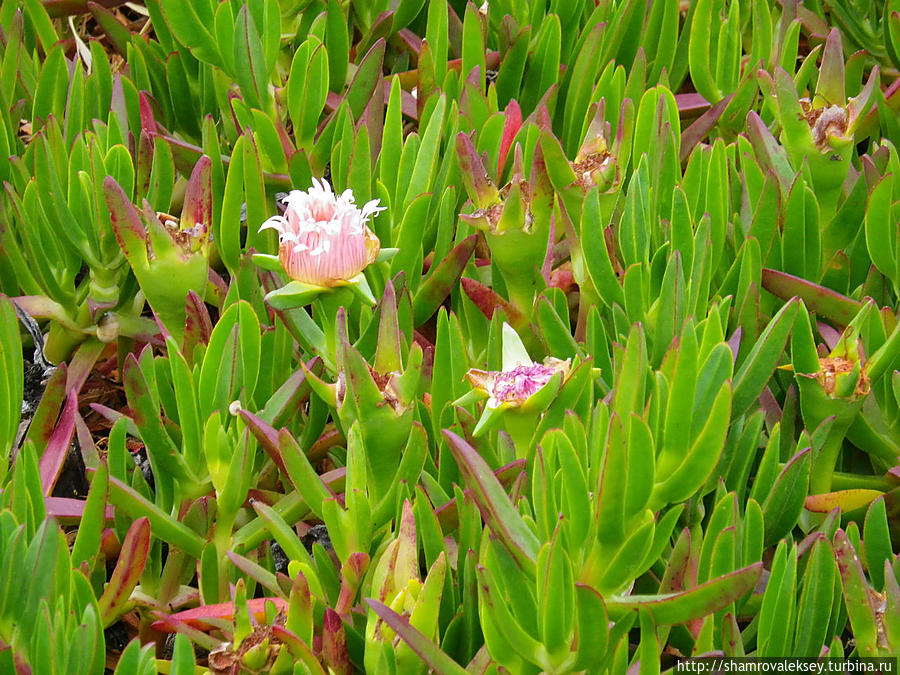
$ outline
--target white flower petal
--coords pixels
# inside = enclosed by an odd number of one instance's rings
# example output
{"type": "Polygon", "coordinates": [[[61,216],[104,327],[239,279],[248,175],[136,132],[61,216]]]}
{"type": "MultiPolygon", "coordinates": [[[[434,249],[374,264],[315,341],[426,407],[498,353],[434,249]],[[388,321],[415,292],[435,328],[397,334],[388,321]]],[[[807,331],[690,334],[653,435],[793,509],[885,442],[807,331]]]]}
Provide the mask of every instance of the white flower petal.
{"type": "Polygon", "coordinates": [[[285,228],[288,224],[287,220],[282,216],[275,215],[271,217],[262,223],[258,231],[258,233],[266,229],[274,229],[283,234],[285,228]]]}

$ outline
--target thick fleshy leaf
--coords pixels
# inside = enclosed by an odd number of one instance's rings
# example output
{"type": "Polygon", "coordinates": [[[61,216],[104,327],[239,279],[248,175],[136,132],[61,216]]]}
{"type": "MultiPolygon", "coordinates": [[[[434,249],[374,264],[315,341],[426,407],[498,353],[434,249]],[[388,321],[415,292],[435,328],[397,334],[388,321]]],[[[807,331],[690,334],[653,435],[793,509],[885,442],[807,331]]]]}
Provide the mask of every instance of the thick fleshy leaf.
{"type": "Polygon", "coordinates": [[[94,475],[91,487],[86,501],[82,503],[83,511],[80,519],[78,532],[72,548],[72,568],[79,568],[84,561],[89,567],[94,564],[94,560],[100,551],[105,522],[110,514],[107,505],[109,470],[107,463],[103,460],[94,475]]]}
{"type": "Polygon", "coordinates": [[[484,608],[481,613],[482,621],[490,620],[494,624],[496,632],[523,658],[533,663],[545,664],[547,660],[546,649],[543,644],[524,627],[520,618],[531,624],[531,617],[517,617],[514,611],[514,607],[501,595],[502,589],[494,573],[486,567],[478,566],[477,571],[479,586],[479,598],[484,602],[484,608]]]}
{"type": "Polygon", "coordinates": [[[312,647],[300,639],[290,631],[277,624],[272,626],[273,633],[287,648],[291,655],[295,659],[306,667],[307,671],[313,675],[326,675],[326,671],[322,666],[319,660],[313,652],[312,647]]]}
{"type": "Polygon", "coordinates": [[[474,499],[486,522],[498,538],[500,538],[511,554],[524,569],[533,569],[539,548],[539,543],[533,532],[518,513],[516,508],[488,465],[469,443],[451,431],[444,430],[443,434],[472,493],[474,499]]]}
{"type": "Polygon", "coordinates": [[[195,532],[148,500],[132,488],[111,476],[109,480],[109,500],[115,506],[117,510],[133,518],[147,518],[155,536],[179,548],[195,558],[200,558],[204,544],[203,539],[195,532]]]}
{"type": "Polygon", "coordinates": [[[838,507],[844,513],[864,507],[885,493],[878,490],[866,489],[848,489],[827,493],[810,495],[804,500],[804,505],[807,510],[819,513],[827,513],[838,507]]]}
{"type": "Polygon", "coordinates": [[[687,591],[666,596],[614,596],[606,599],[606,606],[611,618],[617,619],[632,611],[636,611],[642,608],[647,610],[657,625],[685,623],[705,616],[727,606],[741,597],[753,588],[763,569],[762,563],[758,562],[727,575],[713,579],[687,591]]]}
{"type": "Polygon", "coordinates": [[[842,583],[845,605],[860,656],[878,656],[878,629],[876,623],[876,611],[872,604],[869,587],[856,552],[846,533],[840,529],[834,535],[834,553],[842,583]]]}
{"type": "Polygon", "coordinates": [[[885,562],[890,562],[893,558],[893,554],[889,527],[884,499],[879,499],[872,503],[867,511],[864,524],[863,539],[865,546],[862,552],[867,570],[873,585],[876,589],[883,589],[885,584],[884,569],[885,562]]]}
{"type": "Polygon", "coordinates": [[[460,281],[463,290],[469,298],[483,314],[490,320],[497,309],[501,309],[512,326],[518,328],[527,325],[528,320],[524,313],[515,306],[507,301],[489,287],[473,279],[462,277],[460,281]]]}
{"type": "Polygon", "coordinates": [[[830,542],[823,534],[819,533],[812,547],[804,576],[801,594],[798,606],[797,625],[806,627],[798,636],[794,652],[800,656],[814,656],[819,654],[826,637],[830,616],[834,602],[836,567],[832,554],[830,542]]]}
{"type": "Polygon", "coordinates": [[[427,278],[417,290],[413,299],[413,311],[414,325],[419,326],[432,316],[437,309],[450,293],[459,280],[475,249],[478,239],[478,234],[473,234],[466,238],[450,251],[448,255],[432,270],[427,278]]]}
{"type": "Polygon", "coordinates": [[[151,529],[150,522],[145,516],[134,521],[125,537],[119,558],[111,578],[98,602],[102,620],[105,626],[110,625],[124,610],[130,596],[144,569],[149,551],[151,529]]]}
{"type": "Polygon", "coordinates": [[[340,675],[350,675],[353,671],[347,650],[347,639],[342,619],[332,608],[326,608],[323,620],[322,637],[322,657],[330,672],[340,675]]]}
{"type": "Polygon", "coordinates": [[[456,146],[457,158],[462,176],[469,198],[477,209],[485,209],[496,203],[499,197],[499,193],[496,187],[489,177],[481,160],[471,140],[467,134],[460,132],[456,138],[456,146]]]}
{"type": "Polygon", "coordinates": [[[283,592],[276,580],[276,575],[255,562],[232,551],[226,551],[226,556],[235,567],[243,574],[259,583],[262,587],[275,594],[281,596],[285,599],[287,594],[283,592]]]}
{"type": "Polygon", "coordinates": [[[199,344],[208,344],[212,329],[212,323],[209,313],[202,299],[195,291],[191,290],[187,295],[185,309],[186,319],[183,340],[181,347],[182,352],[192,365],[194,348],[199,344]]]}
{"type": "Polygon", "coordinates": [[[844,56],[840,31],[836,28],[832,28],[826,39],[818,76],[815,95],[830,105],[843,105],[846,100],[845,91],[844,56]]]}
{"type": "Polygon", "coordinates": [[[504,123],[499,152],[497,174],[498,180],[501,180],[508,153],[514,139],[522,126],[522,116],[520,107],[516,101],[512,100],[507,106],[504,115],[504,123]]]}
{"type": "Polygon", "coordinates": [[[126,360],[123,379],[133,418],[147,451],[155,473],[164,472],[173,479],[191,479],[191,473],[186,465],[183,457],[167,432],[160,415],[159,404],[155,401],[146,378],[137,359],[131,353],[126,360]]]}
{"type": "MultiPolygon", "coordinates": [[[[126,58],[131,37],[129,29],[123,24],[101,3],[87,1],[86,7],[82,7],[80,12],[76,13],[82,13],[84,9],[88,9],[103,30],[113,47],[122,56],[126,58]]],[[[107,4],[120,4],[118,3],[111,3],[107,0],[107,4]]]]}
{"type": "MultiPolygon", "coordinates": [[[[230,622],[234,617],[235,607],[233,602],[225,602],[211,605],[204,605],[172,614],[153,623],[154,630],[171,631],[168,622],[169,618],[199,627],[208,626],[205,619],[223,619],[230,622]]],[[[273,603],[278,610],[283,611],[287,610],[287,601],[277,597],[262,597],[247,600],[247,607],[257,621],[262,622],[266,619],[265,607],[266,603],[273,603]]]]}
{"type": "Polygon", "coordinates": [[[50,437],[39,463],[42,489],[46,497],[51,494],[68,455],[75,429],[75,418],[77,413],[78,403],[76,392],[72,391],[68,396],[56,428],[50,437]]]}
{"type": "Polygon", "coordinates": [[[732,414],[738,416],[746,412],[760,394],[780,361],[798,310],[798,301],[792,300],[784,305],[772,319],[736,373],[734,379],[732,414]]]}
{"type": "Polygon", "coordinates": [[[104,192],[110,213],[112,226],[119,244],[131,264],[142,268],[147,266],[147,257],[146,234],[145,229],[138,213],[131,201],[118,184],[111,176],[107,176],[103,183],[104,192]]]}
{"type": "MultiPolygon", "coordinates": [[[[705,112],[681,133],[681,143],[680,160],[685,161],[694,149],[715,126],[725,110],[732,101],[734,94],[728,94],[705,112]]],[[[679,111],[683,111],[680,104],[679,111]]]]}
{"type": "Polygon", "coordinates": [[[760,610],[760,629],[758,639],[758,650],[761,656],[775,656],[788,652],[792,643],[795,623],[797,549],[796,545],[785,539],[780,542],[775,553],[760,610]]]}
{"type": "Polygon", "coordinates": [[[234,76],[241,90],[241,93],[250,106],[257,108],[268,108],[269,97],[267,65],[265,61],[264,49],[253,14],[245,4],[238,12],[235,18],[232,42],[232,63],[234,67],[234,76]]]}
{"type": "MultiPolygon", "coordinates": [[[[453,498],[437,507],[434,511],[443,532],[448,532],[454,530],[459,526],[459,511],[457,501],[453,498]]],[[[493,473],[502,486],[508,486],[518,479],[525,467],[526,460],[521,458],[501,467],[493,473]]],[[[471,496],[472,492],[469,488],[461,493],[467,497],[471,496]]]]}
{"type": "Polygon", "coordinates": [[[275,464],[283,473],[288,474],[279,449],[278,431],[267,422],[247,410],[241,409],[239,413],[257,440],[275,464]]]}
{"type": "Polygon", "coordinates": [[[829,319],[841,326],[847,326],[862,308],[863,303],[851,299],[825,287],[775,269],[763,268],[762,273],[762,282],[765,289],[784,300],[789,300],[794,297],[799,297],[809,309],[818,315],[829,319]]]}
{"type": "Polygon", "coordinates": [[[411,626],[408,618],[399,615],[389,607],[371,598],[367,598],[366,602],[378,616],[384,622],[402,639],[407,643],[410,647],[428,666],[435,673],[441,675],[464,675],[467,671],[458,664],[423,634],[411,626]]]}
{"type": "Polygon", "coordinates": [[[782,190],[786,195],[795,176],[795,171],[792,169],[785,150],[776,140],[766,125],[755,111],[750,111],[747,116],[748,135],[756,155],[756,159],[764,169],[771,170],[779,180],[782,190]]]}
{"type": "Polygon", "coordinates": [[[211,230],[212,226],[213,204],[213,198],[211,180],[212,163],[209,157],[204,155],[198,161],[193,170],[187,185],[180,225],[183,230],[200,224],[211,230]]]}
{"type": "Polygon", "coordinates": [[[662,480],[654,486],[653,499],[657,506],[667,503],[675,503],[688,499],[705,481],[715,468],[724,446],[728,426],[725,422],[729,417],[732,397],[730,385],[726,382],[721,386],[709,411],[709,418],[677,469],[664,472],[662,480]]]}
{"type": "Polygon", "coordinates": [[[775,485],[762,505],[765,522],[765,545],[770,546],[791,532],[800,517],[808,489],[812,450],[806,447],[788,461],[776,480],[775,485]]]}
{"type": "Polygon", "coordinates": [[[167,20],[166,24],[173,32],[178,40],[190,48],[193,53],[198,59],[222,67],[222,60],[217,43],[211,31],[213,24],[212,17],[203,11],[198,11],[206,4],[208,8],[210,3],[183,3],[179,0],[161,0],[160,3],[163,14],[167,20]]]}
{"type": "MultiPolygon", "coordinates": [[[[45,506],[47,515],[55,518],[61,525],[79,525],[86,512],[87,505],[85,500],[51,496],[45,498],[45,506]]],[[[105,520],[112,520],[114,513],[112,506],[105,506],[103,512],[103,516],[105,520]]]]}

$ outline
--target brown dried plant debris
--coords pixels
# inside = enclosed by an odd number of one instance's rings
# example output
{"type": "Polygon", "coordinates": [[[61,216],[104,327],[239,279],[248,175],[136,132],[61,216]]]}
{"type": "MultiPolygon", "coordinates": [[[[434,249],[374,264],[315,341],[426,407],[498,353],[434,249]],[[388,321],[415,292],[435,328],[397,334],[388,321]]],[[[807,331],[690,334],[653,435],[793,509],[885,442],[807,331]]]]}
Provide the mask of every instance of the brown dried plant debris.
{"type": "Polygon", "coordinates": [[[804,117],[812,132],[813,141],[818,148],[822,149],[827,145],[829,136],[845,136],[849,125],[849,114],[846,108],[840,105],[831,105],[821,108],[814,108],[809,100],[804,99],[800,101],[804,117]]]}
{"type": "MultiPolygon", "coordinates": [[[[242,641],[240,646],[237,650],[233,649],[232,643],[225,643],[215,650],[209,653],[208,664],[210,672],[214,675],[224,675],[232,672],[235,665],[240,666],[243,657],[247,652],[268,639],[268,661],[264,669],[269,667],[277,656],[281,643],[275,635],[271,625],[257,625],[250,634],[242,641]]],[[[283,626],[286,618],[282,612],[275,616],[274,624],[283,626]]]]}
{"type": "Polygon", "coordinates": [[[593,177],[594,172],[603,169],[611,159],[610,152],[601,152],[588,155],[579,161],[571,163],[571,167],[576,175],[576,184],[587,192],[594,184],[593,177]]]}
{"type": "MultiPolygon", "coordinates": [[[[830,357],[820,359],[820,370],[816,375],[817,379],[823,387],[827,395],[834,395],[836,382],[836,377],[841,374],[852,372],[856,365],[853,361],[838,357],[830,357]]],[[[854,395],[859,396],[864,396],[868,394],[870,390],[870,384],[864,368],[862,368],[855,388],[854,395]]]]}

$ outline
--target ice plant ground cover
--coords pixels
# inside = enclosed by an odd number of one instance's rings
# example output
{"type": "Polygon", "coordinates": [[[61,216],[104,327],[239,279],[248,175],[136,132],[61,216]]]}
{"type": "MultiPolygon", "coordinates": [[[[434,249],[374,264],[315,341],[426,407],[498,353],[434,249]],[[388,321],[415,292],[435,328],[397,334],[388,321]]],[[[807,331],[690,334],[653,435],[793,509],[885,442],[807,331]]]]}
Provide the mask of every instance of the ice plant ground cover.
{"type": "Polygon", "coordinates": [[[653,673],[671,671],[686,656],[885,656],[900,653],[900,130],[900,9],[895,2],[792,0],[603,1],[321,0],[25,0],[0,5],[0,224],[0,673],[35,673],[653,673]]]}

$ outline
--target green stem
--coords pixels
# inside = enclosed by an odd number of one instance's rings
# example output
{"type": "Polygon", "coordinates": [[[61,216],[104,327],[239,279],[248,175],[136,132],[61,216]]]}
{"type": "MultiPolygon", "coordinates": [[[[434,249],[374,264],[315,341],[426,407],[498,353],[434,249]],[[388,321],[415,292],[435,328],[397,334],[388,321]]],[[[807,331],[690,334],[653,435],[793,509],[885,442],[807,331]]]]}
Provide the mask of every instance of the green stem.
{"type": "Polygon", "coordinates": [[[885,471],[896,465],[900,449],[895,441],[874,427],[863,412],[855,417],[847,432],[847,438],[855,445],[869,455],[876,467],[885,471]]]}
{"type": "Polygon", "coordinates": [[[329,371],[334,372],[335,368],[334,362],[327,352],[327,345],[324,333],[304,308],[275,310],[277,314],[288,331],[304,351],[320,356],[329,371]]]}
{"type": "Polygon", "coordinates": [[[831,487],[833,491],[853,489],[869,489],[887,492],[897,487],[897,483],[881,476],[867,476],[858,474],[835,471],[832,476],[831,487]]]}
{"type": "Polygon", "coordinates": [[[85,333],[71,330],[57,323],[53,322],[50,326],[49,333],[44,345],[44,355],[49,362],[54,364],[58,364],[67,359],[78,345],[82,343],[89,336],[85,333]]]}
{"type": "Polygon", "coordinates": [[[529,279],[524,277],[521,272],[508,274],[503,271],[510,303],[515,306],[518,310],[530,320],[532,316],[533,312],[535,297],[535,285],[533,279],[529,279]]]}
{"type": "Polygon", "coordinates": [[[539,422],[540,415],[536,413],[526,413],[516,410],[508,410],[503,417],[503,427],[513,441],[516,451],[516,458],[499,457],[502,465],[514,459],[528,458],[532,449],[532,439],[539,422]]]}
{"type": "Polygon", "coordinates": [[[830,492],[832,488],[833,477],[838,459],[848,427],[853,416],[846,420],[836,419],[820,451],[813,455],[809,489],[811,494],[830,492]]]}
{"type": "MultiPolygon", "coordinates": [[[[337,337],[336,317],[339,309],[344,308],[346,313],[350,312],[354,298],[352,292],[344,288],[337,287],[328,292],[323,292],[313,301],[314,315],[317,324],[321,327],[325,337],[326,354],[322,356],[326,363],[337,363],[336,355],[337,337]]],[[[351,323],[348,316],[348,328],[351,323]]]]}
{"type": "Polygon", "coordinates": [[[830,224],[838,210],[838,203],[841,193],[841,186],[834,189],[819,191],[816,196],[819,206],[819,223],[824,227],[830,224]]]}
{"type": "Polygon", "coordinates": [[[217,559],[219,595],[220,599],[228,597],[228,582],[230,566],[230,559],[225,555],[227,551],[233,549],[232,532],[236,515],[235,513],[226,513],[219,509],[216,519],[213,541],[216,549],[217,559]]]}
{"type": "Polygon", "coordinates": [[[800,397],[800,405],[803,421],[807,429],[815,429],[830,417],[834,418],[830,428],[820,450],[813,453],[810,482],[810,494],[817,494],[831,491],[832,478],[844,440],[853,421],[860,413],[864,398],[833,398],[826,394],[821,384],[813,378],[798,377],[797,381],[800,397]]]}

